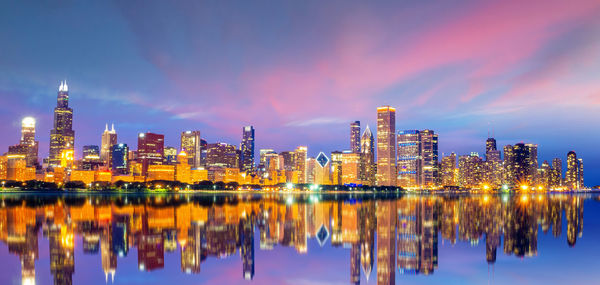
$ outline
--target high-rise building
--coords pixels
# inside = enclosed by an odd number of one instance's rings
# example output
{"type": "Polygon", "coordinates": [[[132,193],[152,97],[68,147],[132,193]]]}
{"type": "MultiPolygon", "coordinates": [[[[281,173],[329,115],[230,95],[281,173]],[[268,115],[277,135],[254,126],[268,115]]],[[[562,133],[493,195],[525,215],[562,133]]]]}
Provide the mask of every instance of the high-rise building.
{"type": "Polygon", "coordinates": [[[535,178],[537,175],[537,145],[527,145],[523,143],[518,143],[513,146],[507,144],[504,148],[504,183],[509,185],[518,186],[525,184],[531,184],[535,183],[535,178]],[[532,166],[535,165],[535,172],[532,171],[532,166]]]}
{"type": "Polygon", "coordinates": [[[295,168],[295,153],[292,151],[285,151],[279,153],[279,157],[280,169],[287,171],[293,171],[295,168]]]}
{"type": "Polygon", "coordinates": [[[95,170],[101,165],[100,154],[100,150],[99,146],[95,145],[85,145],[87,146],[83,146],[83,150],[82,169],[85,170],[95,170]]]}
{"type": "Polygon", "coordinates": [[[538,163],[538,153],[537,155],[538,145],[536,144],[525,144],[526,149],[528,154],[527,158],[528,170],[528,176],[531,183],[536,184],[538,181],[538,172],[537,172],[539,164],[538,163]]]}
{"type": "Polygon", "coordinates": [[[295,161],[296,165],[295,169],[299,172],[298,181],[298,183],[302,184],[303,183],[307,183],[307,171],[306,167],[307,153],[307,147],[305,146],[300,146],[296,148],[295,153],[295,161]]]}
{"type": "Polygon", "coordinates": [[[110,156],[112,160],[111,164],[111,168],[114,174],[127,174],[129,165],[128,162],[128,158],[129,148],[126,144],[120,143],[122,144],[114,144],[111,149],[111,154],[110,156]]]}
{"type": "Polygon", "coordinates": [[[346,185],[351,184],[357,185],[362,183],[359,176],[360,166],[360,153],[355,153],[350,150],[342,152],[342,183],[340,184],[346,185]]]}
{"type": "Polygon", "coordinates": [[[54,123],[50,135],[50,141],[49,158],[48,160],[49,166],[54,167],[60,166],[61,162],[61,157],[65,149],[74,151],[74,132],[72,128],[73,114],[73,110],[68,106],[69,99],[68,86],[66,81],[60,83],[57,99],[57,105],[54,111],[54,123]]]}
{"type": "Polygon", "coordinates": [[[421,162],[422,162],[420,153],[421,149],[421,142],[419,130],[404,130],[398,132],[397,138],[398,144],[398,151],[397,149],[398,157],[397,161],[398,167],[398,184],[403,187],[421,187],[421,162]]]}
{"type": "Polygon", "coordinates": [[[389,106],[377,107],[377,185],[382,186],[396,186],[396,158],[395,125],[395,108],[389,106]]]}
{"type": "Polygon", "coordinates": [[[559,187],[563,185],[562,168],[562,160],[559,158],[554,158],[552,161],[552,169],[553,173],[552,178],[551,187],[559,187]]]}
{"type": "Polygon", "coordinates": [[[168,146],[166,147],[164,147],[164,153],[163,151],[164,157],[164,164],[174,165],[178,162],[177,158],[178,154],[177,148],[168,146]]]}
{"type": "Polygon", "coordinates": [[[209,167],[235,168],[238,168],[239,164],[239,159],[238,154],[236,150],[236,146],[225,143],[215,143],[207,145],[207,151],[206,166],[209,167]]]}
{"type": "Polygon", "coordinates": [[[580,189],[585,187],[584,184],[584,176],[583,163],[583,159],[579,158],[578,161],[578,186],[580,189]]]}
{"type": "Polygon", "coordinates": [[[337,185],[341,185],[342,183],[342,167],[343,161],[342,157],[343,153],[339,151],[332,151],[331,154],[331,179],[332,184],[337,185]]]}
{"type": "Polygon", "coordinates": [[[253,126],[245,126],[243,129],[242,141],[240,146],[241,154],[241,170],[246,171],[252,171],[254,168],[254,160],[255,138],[255,131],[253,126]]]}
{"type": "Polygon", "coordinates": [[[488,138],[486,141],[486,160],[484,164],[484,172],[483,179],[486,183],[497,187],[502,184],[502,172],[503,174],[501,155],[500,151],[496,147],[496,140],[493,138],[488,138]]]}
{"type": "Polygon", "coordinates": [[[477,153],[472,153],[469,155],[463,155],[459,156],[458,167],[458,181],[460,186],[467,188],[475,187],[479,187],[482,182],[483,178],[483,162],[477,153]]]}
{"type": "Polygon", "coordinates": [[[11,146],[9,146],[8,155],[20,155],[24,156],[26,161],[27,167],[34,167],[38,165],[38,143],[35,139],[35,126],[36,122],[34,118],[30,117],[27,117],[22,120],[21,137],[19,144],[11,146]]]}
{"type": "Polygon", "coordinates": [[[193,168],[199,168],[201,161],[201,142],[200,131],[188,131],[181,132],[180,143],[180,149],[186,153],[188,160],[188,164],[193,168]]]}
{"type": "Polygon", "coordinates": [[[361,147],[360,126],[360,121],[355,121],[350,124],[350,150],[355,153],[360,153],[361,151],[361,147]]]}
{"type": "Polygon", "coordinates": [[[149,165],[158,165],[163,164],[164,148],[164,135],[147,132],[148,133],[140,133],[138,136],[138,149],[137,153],[138,157],[138,162],[142,163],[142,176],[146,176],[149,165]]]}
{"type": "Polygon", "coordinates": [[[100,157],[102,162],[109,168],[111,168],[112,159],[111,158],[112,150],[112,146],[117,144],[117,134],[114,128],[114,123],[109,131],[108,124],[106,124],[104,132],[102,133],[101,144],[100,157]]]}
{"type": "Polygon", "coordinates": [[[376,185],[376,175],[375,152],[375,147],[374,138],[372,133],[368,125],[367,126],[361,137],[361,179],[364,184],[371,185],[376,185]]]}
{"type": "Polygon", "coordinates": [[[438,151],[438,135],[432,130],[426,130],[428,129],[419,132],[420,144],[420,154],[422,162],[421,163],[421,174],[420,182],[423,187],[431,187],[435,186],[439,184],[439,174],[438,151]]]}
{"type": "Polygon", "coordinates": [[[457,157],[455,153],[451,153],[450,155],[442,158],[441,167],[441,186],[456,186],[458,185],[456,177],[456,161],[457,157]]]}
{"type": "Polygon", "coordinates": [[[565,178],[565,182],[566,186],[570,189],[579,189],[579,174],[578,176],[579,169],[577,156],[575,152],[574,151],[570,151],[567,155],[567,168],[565,178]]]}

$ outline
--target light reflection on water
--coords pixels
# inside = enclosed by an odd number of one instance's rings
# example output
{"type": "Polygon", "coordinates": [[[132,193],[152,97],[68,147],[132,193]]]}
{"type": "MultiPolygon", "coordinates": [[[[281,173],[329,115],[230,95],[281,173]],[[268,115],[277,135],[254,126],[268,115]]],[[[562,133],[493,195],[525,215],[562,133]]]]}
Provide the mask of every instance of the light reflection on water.
{"type": "MultiPolygon", "coordinates": [[[[408,196],[397,194],[382,196],[370,194],[360,195],[245,195],[169,195],[155,196],[133,195],[3,195],[0,211],[0,239],[5,249],[0,252],[0,263],[7,269],[0,279],[1,284],[126,284],[133,283],[160,284],[174,279],[183,284],[214,283],[297,283],[311,281],[359,284],[368,280],[380,284],[441,282],[433,278],[439,273],[450,284],[452,279],[460,283],[479,282],[460,278],[461,271],[453,266],[443,267],[444,259],[459,262],[472,254],[475,247],[479,264],[487,265],[488,273],[476,271],[471,274],[490,277],[489,268],[503,272],[503,264],[496,265],[498,259],[506,260],[506,270],[513,266],[508,258],[521,260],[519,266],[527,268],[529,260],[543,259],[554,267],[552,252],[561,248],[574,248],[583,234],[584,202],[593,208],[591,218],[595,225],[598,215],[597,195],[549,195],[408,196]],[[538,241],[541,235],[553,238],[547,247],[539,246],[538,241]]],[[[597,230],[592,230],[590,240],[600,241],[597,230]]],[[[564,270],[568,263],[562,263],[559,269],[564,270]]]]}

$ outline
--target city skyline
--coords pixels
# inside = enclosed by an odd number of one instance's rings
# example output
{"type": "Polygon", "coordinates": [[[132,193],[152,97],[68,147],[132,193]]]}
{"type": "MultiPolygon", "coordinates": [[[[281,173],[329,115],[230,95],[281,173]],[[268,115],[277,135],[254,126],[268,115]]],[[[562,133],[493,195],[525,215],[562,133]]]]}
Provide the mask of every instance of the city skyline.
{"type": "MultiPolygon", "coordinates": [[[[7,24],[0,26],[0,39],[7,43],[0,55],[0,96],[5,103],[0,108],[1,132],[8,135],[0,142],[0,147],[11,145],[19,138],[15,131],[24,116],[37,117],[39,130],[51,129],[51,115],[47,107],[53,104],[55,83],[67,79],[72,91],[71,106],[76,107],[74,126],[81,145],[94,144],[106,123],[115,123],[122,141],[133,147],[138,132],[156,132],[165,134],[166,145],[177,146],[180,132],[184,130],[201,130],[208,141],[239,142],[239,127],[251,125],[256,128],[256,149],[278,147],[277,151],[294,149],[298,144],[309,145],[309,156],[316,156],[320,150],[339,149],[347,144],[347,123],[358,120],[374,129],[376,122],[371,110],[387,104],[397,108],[397,129],[432,129],[441,137],[439,153],[467,154],[473,151],[484,153],[481,142],[487,133],[493,133],[501,146],[522,141],[541,145],[539,158],[550,159],[573,149],[586,160],[589,177],[594,180],[600,172],[600,157],[587,131],[596,128],[592,119],[598,106],[598,88],[594,74],[598,73],[598,37],[600,4],[595,1],[562,1],[494,2],[468,1],[455,5],[440,3],[365,3],[349,1],[342,10],[334,4],[309,2],[302,5],[283,2],[276,5],[239,3],[228,8],[179,4],[154,3],[140,7],[124,3],[62,3],[37,6],[31,3],[6,3],[0,14],[7,24]],[[267,17],[266,10],[280,17],[267,17]],[[98,30],[93,36],[84,31],[98,30]]],[[[47,156],[49,138],[39,133],[40,155],[47,156]]]]}

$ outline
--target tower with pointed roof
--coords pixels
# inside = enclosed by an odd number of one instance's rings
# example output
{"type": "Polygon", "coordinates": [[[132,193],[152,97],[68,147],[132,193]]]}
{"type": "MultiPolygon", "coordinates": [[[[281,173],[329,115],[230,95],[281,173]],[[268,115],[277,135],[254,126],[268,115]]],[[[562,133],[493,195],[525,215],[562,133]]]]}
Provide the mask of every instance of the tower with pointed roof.
{"type": "Polygon", "coordinates": [[[111,160],[112,147],[117,144],[117,134],[114,128],[114,124],[112,124],[111,129],[108,128],[108,124],[106,124],[104,132],[102,134],[101,148],[100,155],[101,160],[107,167],[111,167],[112,158],[111,160]]]}
{"type": "Polygon", "coordinates": [[[50,134],[50,144],[48,164],[52,167],[60,166],[62,153],[66,150],[74,151],[74,132],[72,128],[73,115],[73,111],[69,106],[69,99],[68,86],[66,81],[61,81],[59,88],[57,99],[57,105],[54,110],[54,119],[53,128],[50,134]]]}
{"type": "Polygon", "coordinates": [[[368,125],[367,125],[361,137],[360,142],[361,161],[360,178],[363,182],[363,184],[370,185],[376,185],[376,175],[375,152],[374,137],[368,125]]]}

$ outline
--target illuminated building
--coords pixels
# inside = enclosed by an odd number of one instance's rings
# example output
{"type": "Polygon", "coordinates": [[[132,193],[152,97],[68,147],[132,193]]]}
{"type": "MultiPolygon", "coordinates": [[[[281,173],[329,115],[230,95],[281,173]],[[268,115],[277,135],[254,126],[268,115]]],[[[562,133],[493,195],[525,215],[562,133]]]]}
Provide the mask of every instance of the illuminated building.
{"type": "Polygon", "coordinates": [[[308,158],[305,160],[306,170],[306,179],[305,183],[311,184],[315,184],[315,170],[317,163],[315,158],[308,158]]]}
{"type": "Polygon", "coordinates": [[[141,175],[146,176],[149,165],[159,165],[163,163],[164,147],[164,135],[147,132],[148,133],[140,133],[138,136],[138,147],[137,154],[138,156],[137,160],[142,164],[142,170],[141,175]]]}
{"type": "Polygon", "coordinates": [[[102,134],[101,141],[100,158],[103,164],[105,164],[108,169],[112,169],[112,147],[117,144],[117,134],[114,128],[114,124],[112,124],[110,131],[108,128],[108,124],[106,124],[104,132],[102,134]]]}
{"type": "Polygon", "coordinates": [[[370,185],[376,185],[376,176],[375,151],[375,147],[374,138],[372,133],[368,125],[362,135],[361,140],[361,173],[360,178],[363,182],[363,184],[370,185]]]}
{"type": "Polygon", "coordinates": [[[84,170],[95,170],[101,165],[100,154],[100,150],[99,146],[95,145],[85,145],[87,146],[83,146],[83,155],[81,167],[84,170]]]}
{"type": "Polygon", "coordinates": [[[70,181],[80,181],[87,185],[93,183],[95,180],[95,171],[93,170],[73,170],[71,173],[70,177],[70,181]]]}
{"type": "Polygon", "coordinates": [[[396,158],[395,125],[395,108],[389,106],[377,107],[377,185],[382,186],[396,186],[396,158]]]}
{"type": "Polygon", "coordinates": [[[178,152],[176,148],[174,147],[165,147],[164,150],[164,163],[166,164],[173,165],[177,163],[177,158],[178,152]]]}
{"type": "Polygon", "coordinates": [[[123,175],[128,173],[129,168],[128,161],[128,157],[129,149],[127,144],[120,143],[122,144],[114,144],[111,148],[111,153],[110,157],[112,161],[111,163],[113,174],[118,175],[123,175]]]}
{"type": "Polygon", "coordinates": [[[201,143],[200,131],[186,131],[181,133],[180,142],[180,149],[186,153],[188,160],[188,164],[193,168],[199,168],[201,165],[201,152],[202,148],[201,143]]]}
{"type": "Polygon", "coordinates": [[[201,269],[202,253],[202,244],[203,230],[204,226],[196,222],[192,222],[190,227],[185,234],[187,235],[187,239],[181,246],[181,268],[182,272],[189,274],[196,274],[200,273],[201,269]]]}
{"type": "Polygon", "coordinates": [[[100,242],[101,260],[103,271],[105,275],[105,282],[108,282],[110,276],[111,276],[111,280],[114,284],[114,279],[117,266],[117,259],[116,255],[113,250],[112,235],[112,226],[108,226],[101,230],[100,242]]]}
{"type": "Polygon", "coordinates": [[[360,246],[358,243],[352,243],[351,245],[350,256],[350,283],[352,284],[356,284],[356,285],[360,284],[360,246]]]}
{"type": "Polygon", "coordinates": [[[248,172],[254,170],[254,159],[255,137],[255,129],[251,126],[245,126],[243,129],[242,139],[240,147],[241,153],[241,170],[248,172]]]}
{"type": "Polygon", "coordinates": [[[473,187],[478,187],[483,181],[483,162],[477,153],[471,153],[471,155],[463,155],[459,156],[458,167],[458,182],[460,186],[468,188],[473,187]]]}
{"type": "Polygon", "coordinates": [[[10,154],[6,156],[6,179],[10,180],[19,181],[26,181],[35,179],[35,167],[27,167],[27,162],[26,155],[20,154],[10,154]]]}
{"type": "Polygon", "coordinates": [[[330,176],[330,180],[333,185],[341,185],[342,183],[342,152],[338,151],[332,151],[331,154],[331,159],[330,163],[331,167],[330,176]]]}
{"type": "Polygon", "coordinates": [[[38,165],[38,143],[35,139],[35,126],[36,122],[34,118],[30,117],[27,117],[22,120],[21,137],[19,144],[13,146],[9,146],[8,155],[24,155],[27,163],[27,167],[34,167],[38,165]]]}
{"type": "Polygon", "coordinates": [[[208,181],[208,170],[204,169],[192,169],[191,172],[191,182],[194,183],[204,181],[208,181]]]}
{"type": "Polygon", "coordinates": [[[130,220],[130,216],[126,214],[114,214],[112,221],[112,232],[111,230],[112,238],[112,249],[113,253],[120,257],[124,257],[128,255],[130,244],[130,230],[129,226],[130,220]]]}
{"type": "Polygon", "coordinates": [[[187,156],[186,152],[185,151],[181,151],[178,156],[178,163],[175,167],[175,180],[181,182],[186,183],[190,183],[192,182],[191,175],[191,167],[188,162],[190,161],[187,156]]]}
{"type": "Polygon", "coordinates": [[[50,225],[48,231],[49,250],[50,268],[51,273],[54,279],[54,284],[63,284],[67,285],[72,284],[72,276],[74,272],[74,235],[72,229],[68,228],[64,224],[63,226],[57,225],[50,225]]]}
{"type": "Polygon", "coordinates": [[[584,174],[583,165],[583,161],[580,157],[578,160],[578,184],[580,188],[584,188],[584,174]]]}
{"type": "Polygon", "coordinates": [[[295,167],[296,171],[299,171],[298,183],[302,184],[303,183],[307,183],[307,169],[306,165],[307,157],[307,147],[305,146],[300,146],[296,148],[295,153],[295,167]]]}
{"type": "Polygon", "coordinates": [[[510,185],[517,186],[521,183],[531,184],[535,183],[535,178],[537,175],[537,145],[518,143],[513,146],[507,144],[504,148],[504,170],[505,172],[504,183],[510,185]],[[535,172],[531,170],[534,165],[535,167],[535,172]]]}
{"type": "Polygon", "coordinates": [[[109,171],[94,171],[94,181],[97,182],[109,182],[109,184],[112,180],[112,173],[109,171]]]}
{"type": "Polygon", "coordinates": [[[578,173],[577,158],[576,154],[574,151],[570,151],[567,155],[567,168],[565,176],[565,185],[571,189],[578,189],[578,178],[577,171],[578,173]]]}
{"type": "Polygon", "coordinates": [[[421,174],[420,182],[423,187],[428,187],[437,186],[439,181],[438,148],[438,135],[432,130],[424,130],[419,132],[420,144],[420,154],[422,162],[421,163],[421,174]]]}
{"type": "Polygon", "coordinates": [[[60,165],[63,168],[72,168],[74,161],[74,150],[72,149],[63,149],[61,154],[60,165]]]}
{"type": "Polygon", "coordinates": [[[359,177],[360,167],[360,153],[355,153],[351,151],[344,151],[342,154],[342,185],[358,185],[363,184],[359,177]]]}
{"type": "Polygon", "coordinates": [[[172,181],[174,180],[175,174],[175,166],[173,165],[150,165],[148,166],[147,175],[147,181],[161,180],[172,181]]]}
{"type": "Polygon", "coordinates": [[[350,150],[355,153],[361,153],[361,147],[360,126],[360,121],[355,121],[350,124],[350,150]]]}
{"type": "Polygon", "coordinates": [[[280,167],[278,168],[287,171],[294,171],[295,169],[295,153],[292,151],[285,151],[279,153],[279,161],[280,167]]]}
{"type": "Polygon", "coordinates": [[[50,167],[55,167],[60,165],[61,161],[61,155],[63,154],[63,150],[74,150],[74,132],[72,128],[73,114],[73,110],[68,105],[69,97],[67,81],[61,83],[58,93],[57,100],[57,106],[54,110],[54,123],[50,135],[50,140],[49,157],[48,161],[50,167]]]}
{"type": "Polygon", "coordinates": [[[442,158],[441,165],[441,182],[442,186],[456,186],[458,185],[455,173],[456,165],[456,161],[457,157],[455,153],[451,153],[450,155],[442,158]]]}
{"type": "Polygon", "coordinates": [[[486,158],[484,170],[483,180],[487,183],[491,185],[498,186],[502,184],[502,172],[503,174],[501,155],[500,151],[496,147],[496,140],[493,138],[488,138],[486,141],[486,158]]]}
{"type": "Polygon", "coordinates": [[[397,136],[398,144],[398,152],[397,150],[398,157],[397,161],[398,165],[398,185],[404,187],[421,187],[421,165],[422,161],[420,153],[421,149],[421,142],[419,130],[405,130],[403,131],[399,131],[397,136]]]}
{"type": "Polygon", "coordinates": [[[4,155],[0,156],[0,179],[7,179],[7,178],[8,172],[7,174],[8,168],[8,159],[7,155],[4,155]]]}
{"type": "Polygon", "coordinates": [[[395,284],[395,258],[396,250],[395,246],[396,234],[395,235],[397,214],[396,209],[396,202],[388,200],[389,201],[376,201],[377,236],[377,284],[395,284]]]}
{"type": "Polygon", "coordinates": [[[552,161],[552,172],[553,170],[551,181],[551,186],[554,187],[559,187],[563,185],[562,168],[562,160],[559,158],[554,158],[552,161]]]}
{"type": "Polygon", "coordinates": [[[239,165],[238,154],[234,145],[230,145],[225,143],[216,143],[207,145],[207,150],[206,167],[214,167],[237,168],[239,165]]]}
{"type": "Polygon", "coordinates": [[[317,184],[322,185],[326,185],[331,184],[330,177],[330,171],[331,167],[329,158],[322,152],[320,152],[315,159],[316,165],[315,163],[314,176],[314,183],[317,184]]]}
{"type": "Polygon", "coordinates": [[[533,183],[537,183],[538,178],[537,175],[538,165],[539,167],[538,160],[538,155],[537,153],[538,145],[534,144],[525,144],[526,149],[528,156],[527,154],[528,174],[528,179],[533,183]]]}

